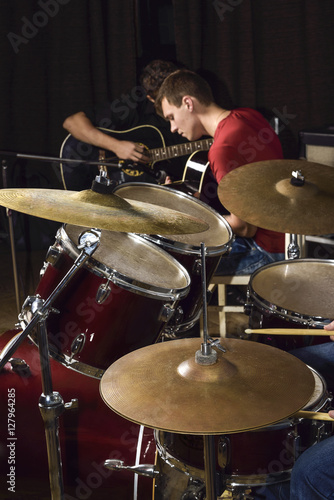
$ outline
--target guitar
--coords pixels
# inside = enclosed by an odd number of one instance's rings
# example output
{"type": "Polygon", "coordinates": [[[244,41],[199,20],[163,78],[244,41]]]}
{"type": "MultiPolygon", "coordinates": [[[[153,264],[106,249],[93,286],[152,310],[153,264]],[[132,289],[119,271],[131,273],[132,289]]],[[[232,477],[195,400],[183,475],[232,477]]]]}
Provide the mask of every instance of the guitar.
{"type": "Polygon", "coordinates": [[[159,162],[189,155],[196,151],[204,151],[209,149],[213,142],[212,138],[204,139],[192,142],[187,142],[176,145],[166,146],[164,138],[159,129],[150,125],[143,125],[124,131],[114,131],[99,127],[100,130],[107,134],[120,140],[125,140],[139,143],[145,147],[146,155],[150,158],[150,162],[145,165],[138,164],[129,166],[128,162],[124,161],[120,161],[115,157],[106,157],[105,152],[96,147],[78,140],[70,134],[66,137],[61,146],[60,153],[60,157],[65,159],[71,159],[82,160],[82,163],[74,163],[65,162],[60,164],[60,172],[64,189],[80,190],[89,188],[98,171],[97,165],[88,165],[84,162],[94,161],[95,162],[101,161],[101,153],[103,153],[103,162],[119,162],[119,167],[107,167],[108,177],[115,179],[119,183],[133,181],[156,182],[156,174],[159,170],[154,166],[159,162]]]}
{"type": "Polygon", "coordinates": [[[207,151],[196,151],[191,154],[187,160],[181,180],[173,182],[169,184],[165,184],[165,186],[182,192],[189,195],[197,197],[217,211],[222,214],[227,214],[229,213],[221,203],[218,197],[217,189],[218,185],[210,168],[207,151]]]}

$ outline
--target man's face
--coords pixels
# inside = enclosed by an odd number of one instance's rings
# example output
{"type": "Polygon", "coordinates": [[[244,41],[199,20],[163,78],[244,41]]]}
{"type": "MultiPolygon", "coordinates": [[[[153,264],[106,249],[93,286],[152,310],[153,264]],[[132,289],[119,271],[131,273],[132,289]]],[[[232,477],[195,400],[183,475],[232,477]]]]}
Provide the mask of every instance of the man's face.
{"type": "Polygon", "coordinates": [[[180,107],[176,107],[176,106],[169,103],[166,98],[162,98],[161,105],[164,117],[170,122],[171,132],[176,132],[189,140],[196,140],[200,138],[202,134],[199,130],[199,123],[196,114],[192,110],[193,108],[187,104],[186,100],[184,99],[180,107]]]}

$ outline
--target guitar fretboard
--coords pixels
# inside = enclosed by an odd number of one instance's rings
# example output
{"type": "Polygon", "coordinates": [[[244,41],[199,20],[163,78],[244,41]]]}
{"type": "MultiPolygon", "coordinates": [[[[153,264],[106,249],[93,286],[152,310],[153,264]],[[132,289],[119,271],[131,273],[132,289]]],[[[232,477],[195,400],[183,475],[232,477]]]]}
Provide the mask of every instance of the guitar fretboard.
{"type": "Polygon", "coordinates": [[[181,156],[185,156],[197,151],[203,150],[204,151],[209,150],[213,142],[213,138],[210,138],[201,140],[187,143],[169,146],[164,148],[150,149],[149,152],[149,156],[152,161],[159,161],[181,156]]]}

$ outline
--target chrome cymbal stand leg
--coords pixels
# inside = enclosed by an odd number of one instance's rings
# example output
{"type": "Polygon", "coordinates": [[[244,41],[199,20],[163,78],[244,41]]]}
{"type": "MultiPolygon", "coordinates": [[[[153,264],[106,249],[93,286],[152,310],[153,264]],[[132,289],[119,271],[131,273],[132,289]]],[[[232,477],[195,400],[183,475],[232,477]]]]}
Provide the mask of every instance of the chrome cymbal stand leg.
{"type": "MultiPolygon", "coordinates": [[[[38,342],[41,368],[42,382],[42,393],[39,400],[39,407],[44,423],[48,458],[51,499],[62,499],[64,495],[61,455],[59,437],[59,417],[65,409],[64,401],[58,392],[53,392],[49,354],[48,342],[46,324],[46,315],[44,315],[38,324],[38,342]]],[[[39,314],[39,308],[43,306],[43,301],[37,297],[34,305],[36,306],[37,314],[39,314]]]]}
{"type": "Polygon", "coordinates": [[[215,445],[214,436],[210,435],[203,435],[204,449],[204,456],[205,474],[206,496],[206,500],[217,500],[216,475],[215,445]]]}
{"type": "MultiPolygon", "coordinates": [[[[82,250],[80,254],[69,271],[48,298],[45,300],[38,296],[34,297],[28,297],[25,302],[22,308],[29,306],[33,315],[31,321],[25,325],[21,334],[14,337],[14,340],[7,344],[6,349],[0,354],[0,371],[17,348],[29,334],[33,328],[37,326],[38,336],[38,345],[40,357],[42,380],[42,388],[43,392],[39,401],[39,408],[44,421],[48,458],[51,495],[52,500],[62,500],[64,497],[64,491],[62,473],[62,468],[59,438],[59,417],[66,407],[71,407],[71,402],[65,405],[62,398],[59,393],[53,392],[46,321],[48,315],[52,309],[51,305],[59,294],[66,286],[69,281],[89,258],[94,253],[100,242],[101,231],[97,230],[91,230],[84,233],[80,236],[78,249],[82,250]]],[[[23,318],[18,317],[22,320],[23,324],[23,318]]]]}

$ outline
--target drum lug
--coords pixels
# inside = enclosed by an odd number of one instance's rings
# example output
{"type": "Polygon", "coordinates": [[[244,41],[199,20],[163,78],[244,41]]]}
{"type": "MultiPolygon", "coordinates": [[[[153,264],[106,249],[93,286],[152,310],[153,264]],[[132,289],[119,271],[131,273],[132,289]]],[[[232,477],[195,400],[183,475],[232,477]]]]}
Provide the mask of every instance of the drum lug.
{"type": "Polygon", "coordinates": [[[58,246],[52,245],[54,246],[50,246],[47,252],[44,265],[46,265],[49,263],[53,266],[55,266],[59,260],[60,257],[62,253],[62,251],[58,246]]]}
{"type": "Polygon", "coordinates": [[[172,317],[175,311],[176,310],[172,308],[170,304],[164,304],[162,307],[162,308],[159,315],[159,320],[167,323],[172,317]]]}
{"type": "Polygon", "coordinates": [[[85,344],[86,338],[85,334],[84,333],[80,333],[73,341],[71,345],[71,361],[73,357],[73,356],[81,352],[85,344]]]}
{"type": "Polygon", "coordinates": [[[194,275],[201,275],[201,271],[202,267],[201,259],[196,259],[193,264],[192,273],[194,275]]]}
{"type": "Polygon", "coordinates": [[[24,378],[27,378],[31,376],[31,371],[29,365],[23,359],[19,358],[12,358],[8,360],[11,365],[11,368],[13,372],[18,374],[19,375],[24,378]]]}
{"type": "Polygon", "coordinates": [[[290,431],[287,435],[289,441],[291,441],[291,446],[289,443],[289,450],[292,451],[292,454],[295,460],[300,456],[303,450],[302,451],[301,437],[297,431],[293,430],[294,431],[290,431]]]}
{"type": "Polygon", "coordinates": [[[252,304],[248,302],[247,301],[244,305],[244,314],[250,316],[251,316],[253,308],[253,304],[252,304]]]}
{"type": "Polygon", "coordinates": [[[101,284],[98,289],[96,295],[96,299],[95,299],[98,304],[101,304],[105,302],[105,301],[109,296],[111,292],[111,288],[109,284],[110,283],[110,279],[109,277],[107,283],[101,284]]]}
{"type": "Polygon", "coordinates": [[[159,475],[159,471],[155,467],[154,465],[146,464],[141,464],[133,466],[128,466],[124,465],[124,461],[115,459],[109,459],[104,462],[104,466],[109,469],[113,471],[127,470],[131,471],[136,474],[153,478],[159,475]]]}
{"type": "Polygon", "coordinates": [[[230,441],[228,437],[224,436],[220,437],[218,445],[218,462],[219,466],[224,470],[230,461],[230,449],[231,451],[230,441]]]}

